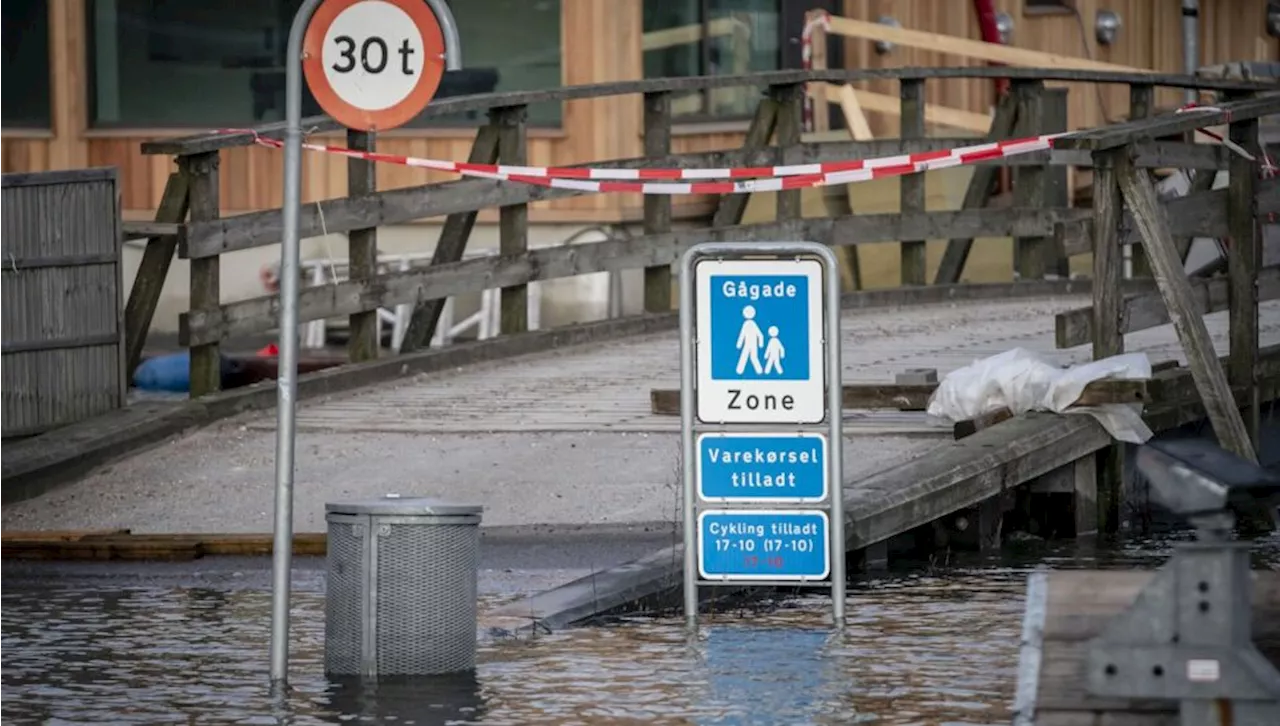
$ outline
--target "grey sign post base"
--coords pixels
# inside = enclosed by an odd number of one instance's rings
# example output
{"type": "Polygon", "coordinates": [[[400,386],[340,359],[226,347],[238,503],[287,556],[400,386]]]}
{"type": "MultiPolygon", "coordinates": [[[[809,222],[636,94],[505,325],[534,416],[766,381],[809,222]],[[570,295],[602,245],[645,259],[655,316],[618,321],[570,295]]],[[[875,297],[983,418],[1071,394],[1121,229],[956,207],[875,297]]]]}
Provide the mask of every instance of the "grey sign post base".
{"type": "MultiPolygon", "coordinates": [[[[286,53],[286,123],[284,153],[283,233],[281,246],[279,344],[275,503],[270,651],[270,678],[273,683],[284,683],[287,678],[293,518],[293,484],[295,464],[295,412],[298,347],[298,300],[300,245],[299,224],[301,161],[301,104],[303,41],[308,26],[323,0],[304,0],[292,19],[286,53]]],[[[456,22],[445,0],[425,0],[435,16],[445,40],[445,67],[450,70],[461,68],[461,46],[456,22]]]]}
{"type": "Polygon", "coordinates": [[[699,587],[721,585],[830,587],[834,627],[844,628],[846,591],[844,517],[842,491],[842,413],[840,335],[840,291],[835,257],[827,246],[809,242],[750,242],[695,245],[683,256],[680,287],[681,407],[685,618],[690,631],[697,631],[699,587]]]}

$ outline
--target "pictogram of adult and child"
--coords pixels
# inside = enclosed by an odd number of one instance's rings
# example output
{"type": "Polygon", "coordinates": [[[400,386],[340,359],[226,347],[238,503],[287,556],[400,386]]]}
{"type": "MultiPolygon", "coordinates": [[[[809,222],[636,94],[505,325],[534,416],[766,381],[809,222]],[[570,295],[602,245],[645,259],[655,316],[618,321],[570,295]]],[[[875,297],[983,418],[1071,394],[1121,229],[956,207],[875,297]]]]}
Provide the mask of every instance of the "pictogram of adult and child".
{"type": "Polygon", "coordinates": [[[757,375],[765,375],[772,371],[779,375],[783,373],[782,360],[785,356],[785,349],[779,338],[779,328],[775,325],[768,326],[768,342],[755,320],[756,311],[753,305],[745,305],[742,310],[743,322],[735,347],[741,351],[736,367],[737,374],[742,375],[749,362],[757,375]],[[760,349],[763,345],[763,367],[760,360],[760,349]]]}

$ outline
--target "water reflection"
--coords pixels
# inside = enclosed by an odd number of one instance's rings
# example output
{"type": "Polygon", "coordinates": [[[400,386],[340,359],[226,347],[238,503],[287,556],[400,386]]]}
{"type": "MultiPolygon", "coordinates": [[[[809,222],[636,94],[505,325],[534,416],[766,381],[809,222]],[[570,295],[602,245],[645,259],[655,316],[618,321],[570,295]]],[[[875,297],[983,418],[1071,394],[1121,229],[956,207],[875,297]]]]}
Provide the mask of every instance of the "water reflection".
{"type": "MultiPolygon", "coordinates": [[[[290,687],[274,698],[266,682],[270,594],[265,588],[207,582],[130,585],[105,577],[5,576],[2,592],[4,723],[121,724],[225,723],[248,724],[596,724],[600,723],[797,724],[985,724],[1008,723],[1011,714],[1027,564],[1004,561],[861,580],[850,589],[848,631],[834,638],[829,627],[829,601],[819,596],[783,600],[766,611],[733,610],[705,616],[699,637],[690,642],[678,617],[631,617],[608,625],[505,640],[482,639],[476,672],[442,679],[328,679],[323,674],[323,592],[314,582],[295,591],[290,687]]],[[[1032,567],[1158,565],[1165,544],[1092,553],[1057,547],[1039,550],[1032,567]]],[[[1274,539],[1257,550],[1261,567],[1280,565],[1280,545],[1274,539]]]]}

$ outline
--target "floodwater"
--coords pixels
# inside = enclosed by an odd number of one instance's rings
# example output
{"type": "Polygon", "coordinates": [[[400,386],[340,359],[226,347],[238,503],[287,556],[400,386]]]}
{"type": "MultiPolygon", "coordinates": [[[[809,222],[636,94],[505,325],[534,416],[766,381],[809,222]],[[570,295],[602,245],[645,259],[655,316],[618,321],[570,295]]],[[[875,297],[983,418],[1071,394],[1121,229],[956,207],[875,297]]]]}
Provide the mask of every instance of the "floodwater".
{"type": "MultiPolygon", "coordinates": [[[[519,637],[482,636],[476,673],[443,679],[386,680],[376,683],[330,680],[323,675],[323,576],[317,569],[300,575],[295,586],[290,686],[285,694],[271,694],[266,676],[270,594],[264,578],[151,576],[149,565],[6,565],[3,590],[3,720],[5,724],[558,724],[657,723],[742,724],[1007,724],[1011,716],[1026,577],[1035,568],[1155,568],[1168,554],[1168,540],[1084,552],[1067,545],[986,561],[934,563],[853,584],[848,603],[849,625],[841,638],[829,632],[829,601],[820,595],[778,599],[760,608],[707,615],[697,640],[687,639],[678,616],[628,617],[604,625],[519,637]]],[[[1280,568],[1280,536],[1258,543],[1254,566],[1280,568]]],[[[488,587],[481,609],[516,596],[488,587]]]]}

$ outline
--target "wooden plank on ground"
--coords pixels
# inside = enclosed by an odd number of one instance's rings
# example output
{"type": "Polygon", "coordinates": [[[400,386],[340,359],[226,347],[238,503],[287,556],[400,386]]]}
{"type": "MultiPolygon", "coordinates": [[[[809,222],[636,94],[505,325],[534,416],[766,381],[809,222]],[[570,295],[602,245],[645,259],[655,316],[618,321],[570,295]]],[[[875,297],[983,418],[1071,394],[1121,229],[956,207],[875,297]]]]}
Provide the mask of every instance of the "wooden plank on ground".
{"type": "Polygon", "coordinates": [[[1179,339],[1186,353],[1191,370],[1217,437],[1223,447],[1250,461],[1258,461],[1253,446],[1223,369],[1214,353],[1214,347],[1202,317],[1196,309],[1193,293],[1150,178],[1145,171],[1136,169],[1120,157],[1117,166],[1117,177],[1125,200],[1134,214],[1157,284],[1164,298],[1179,339]]]}
{"type": "MultiPolygon", "coordinates": [[[[127,529],[114,532],[10,532],[4,534],[2,555],[4,559],[31,560],[158,560],[181,561],[207,556],[266,556],[272,553],[274,537],[270,534],[242,533],[224,534],[131,534],[127,529]]],[[[300,556],[323,556],[326,552],[327,535],[323,533],[296,533],[293,539],[293,553],[300,556]]]]}
{"type": "MultiPolygon", "coordinates": [[[[844,409],[893,409],[911,411],[924,411],[938,384],[845,384],[842,388],[842,400],[844,409]]],[[[1106,380],[1089,383],[1073,406],[1088,406],[1112,403],[1143,403],[1148,400],[1146,382],[1139,380],[1106,380]]],[[[680,391],[672,389],[652,389],[650,393],[651,413],[659,415],[680,415],[680,391]]]]}

